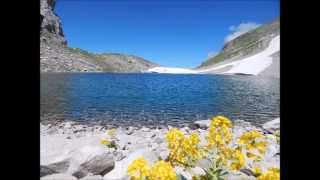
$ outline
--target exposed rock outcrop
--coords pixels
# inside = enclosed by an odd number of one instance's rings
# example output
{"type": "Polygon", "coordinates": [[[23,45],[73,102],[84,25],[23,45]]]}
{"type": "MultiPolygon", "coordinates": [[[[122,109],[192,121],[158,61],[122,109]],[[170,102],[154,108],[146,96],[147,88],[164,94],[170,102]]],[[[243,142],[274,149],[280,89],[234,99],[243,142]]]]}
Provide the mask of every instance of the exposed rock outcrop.
{"type": "Polygon", "coordinates": [[[78,48],[71,48],[67,47],[67,42],[63,32],[62,25],[60,18],[55,14],[54,9],[56,1],[54,0],[41,0],[41,12],[40,21],[41,25],[40,30],[40,62],[41,72],[143,72],[158,65],[139,57],[130,55],[112,53],[96,54],[85,51],[78,48]]]}
{"type": "Polygon", "coordinates": [[[41,42],[47,42],[58,45],[65,46],[67,45],[67,41],[65,39],[64,35],[60,18],[54,13],[54,9],[56,1],[54,0],[41,0],[40,5],[41,6],[40,11],[40,25],[41,23],[40,31],[41,37],[40,35],[41,42]]]}

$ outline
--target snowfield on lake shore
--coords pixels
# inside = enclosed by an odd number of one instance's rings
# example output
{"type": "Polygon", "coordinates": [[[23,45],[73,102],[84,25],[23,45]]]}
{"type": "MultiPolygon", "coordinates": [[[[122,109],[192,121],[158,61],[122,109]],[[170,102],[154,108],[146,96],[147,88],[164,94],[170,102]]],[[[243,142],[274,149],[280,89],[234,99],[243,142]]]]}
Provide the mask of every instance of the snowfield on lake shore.
{"type": "Polygon", "coordinates": [[[159,73],[178,74],[239,74],[258,75],[266,69],[271,65],[273,61],[272,56],[275,53],[280,51],[280,36],[278,35],[271,40],[267,48],[261,52],[243,59],[238,60],[227,63],[223,63],[220,65],[216,65],[203,69],[195,70],[183,68],[167,67],[157,67],[147,70],[147,72],[159,73]]]}

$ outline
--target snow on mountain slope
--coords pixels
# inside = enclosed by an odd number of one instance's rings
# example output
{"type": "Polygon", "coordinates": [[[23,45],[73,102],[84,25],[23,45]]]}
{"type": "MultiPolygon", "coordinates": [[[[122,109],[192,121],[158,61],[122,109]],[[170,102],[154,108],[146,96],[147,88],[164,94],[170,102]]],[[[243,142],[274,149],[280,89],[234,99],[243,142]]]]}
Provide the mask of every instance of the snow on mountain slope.
{"type": "Polygon", "coordinates": [[[279,35],[275,37],[274,37],[269,44],[269,45],[265,50],[261,52],[246,58],[239,60],[227,63],[202,70],[199,70],[196,72],[201,73],[216,73],[213,71],[218,71],[224,68],[228,69],[218,73],[219,74],[234,74],[238,73],[245,74],[257,75],[263,71],[267,68],[272,64],[272,59],[271,55],[279,51],[280,51],[280,37],[279,35]],[[228,67],[230,68],[225,68],[228,67]]]}
{"type": "Polygon", "coordinates": [[[190,69],[181,68],[167,67],[155,67],[150,69],[149,68],[148,72],[163,73],[174,74],[194,74],[198,72],[190,69]]]}

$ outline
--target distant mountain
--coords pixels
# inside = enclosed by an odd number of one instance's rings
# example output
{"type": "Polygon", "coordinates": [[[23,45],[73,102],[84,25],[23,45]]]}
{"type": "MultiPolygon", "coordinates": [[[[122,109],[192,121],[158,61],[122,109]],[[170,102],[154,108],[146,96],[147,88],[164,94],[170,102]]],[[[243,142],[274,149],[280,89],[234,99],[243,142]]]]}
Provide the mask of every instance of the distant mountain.
{"type": "Polygon", "coordinates": [[[160,66],[154,63],[137,56],[115,53],[94,54],[78,48],[69,48],[67,45],[67,40],[65,39],[60,18],[55,14],[54,9],[56,0],[41,0],[40,19],[40,62],[41,72],[144,72],[153,67],[160,66]]]}
{"type": "Polygon", "coordinates": [[[263,51],[267,48],[271,40],[275,37],[280,34],[280,25],[279,18],[275,19],[275,20],[268,24],[263,25],[240,36],[228,42],[217,55],[204,61],[197,69],[201,69],[209,67],[228,60],[239,60],[253,55],[263,51]]]}

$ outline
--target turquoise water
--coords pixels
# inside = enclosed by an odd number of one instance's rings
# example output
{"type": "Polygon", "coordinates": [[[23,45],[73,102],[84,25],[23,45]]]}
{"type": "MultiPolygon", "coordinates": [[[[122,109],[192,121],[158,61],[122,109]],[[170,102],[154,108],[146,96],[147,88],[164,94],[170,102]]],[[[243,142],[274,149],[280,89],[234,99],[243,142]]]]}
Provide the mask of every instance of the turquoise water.
{"type": "Polygon", "coordinates": [[[91,123],[100,123],[122,125],[172,125],[177,126],[187,124],[196,120],[202,119],[206,119],[219,114],[229,117],[234,120],[240,119],[259,124],[276,117],[279,117],[280,94],[279,89],[280,83],[278,78],[260,78],[252,76],[196,75],[144,74],[89,73],[61,73],[51,74],[43,73],[41,76],[41,121],[46,122],[61,120],[70,120],[91,123]]]}

